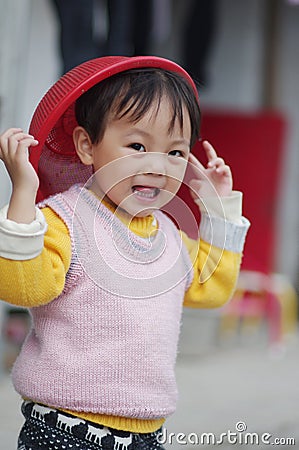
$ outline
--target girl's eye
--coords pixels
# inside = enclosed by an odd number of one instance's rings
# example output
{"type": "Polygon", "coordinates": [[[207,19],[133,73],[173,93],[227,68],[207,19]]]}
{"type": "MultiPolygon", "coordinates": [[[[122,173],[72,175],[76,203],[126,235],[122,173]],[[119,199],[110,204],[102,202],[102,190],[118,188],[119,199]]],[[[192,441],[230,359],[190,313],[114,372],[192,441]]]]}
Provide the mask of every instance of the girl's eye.
{"type": "Polygon", "coordinates": [[[142,144],[136,143],[132,143],[134,144],[130,144],[129,147],[130,147],[137,151],[141,152],[145,152],[145,148],[142,144]]]}
{"type": "Polygon", "coordinates": [[[184,152],[183,152],[179,150],[173,150],[169,152],[170,157],[171,156],[180,157],[184,157],[184,152]]]}

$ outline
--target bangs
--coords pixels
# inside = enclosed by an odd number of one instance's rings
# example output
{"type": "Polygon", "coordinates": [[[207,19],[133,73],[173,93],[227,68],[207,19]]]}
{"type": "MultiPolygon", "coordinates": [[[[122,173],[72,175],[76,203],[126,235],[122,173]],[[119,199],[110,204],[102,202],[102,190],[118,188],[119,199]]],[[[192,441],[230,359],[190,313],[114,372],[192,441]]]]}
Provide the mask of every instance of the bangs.
{"type": "Polygon", "coordinates": [[[108,122],[112,119],[120,119],[127,116],[132,123],[137,122],[151,110],[153,114],[158,113],[162,100],[167,99],[172,112],[168,132],[171,133],[176,123],[183,129],[186,110],[189,117],[191,128],[190,146],[192,147],[199,136],[200,118],[200,111],[198,102],[192,86],[182,76],[177,73],[155,68],[134,69],[119,73],[97,84],[78,99],[76,103],[76,115],[78,123],[86,129],[93,142],[99,142],[103,136],[108,122]]]}
{"type": "Polygon", "coordinates": [[[170,86],[168,82],[160,77],[156,80],[151,76],[148,80],[144,79],[144,73],[133,82],[135,83],[128,83],[123,87],[123,91],[120,95],[120,99],[114,106],[115,117],[120,119],[126,116],[134,123],[139,121],[143,117],[152,109],[153,115],[158,114],[162,99],[166,99],[169,103],[172,112],[172,116],[169,125],[168,131],[171,133],[177,120],[182,131],[184,123],[184,105],[180,96],[176,89],[176,86],[170,86]]]}

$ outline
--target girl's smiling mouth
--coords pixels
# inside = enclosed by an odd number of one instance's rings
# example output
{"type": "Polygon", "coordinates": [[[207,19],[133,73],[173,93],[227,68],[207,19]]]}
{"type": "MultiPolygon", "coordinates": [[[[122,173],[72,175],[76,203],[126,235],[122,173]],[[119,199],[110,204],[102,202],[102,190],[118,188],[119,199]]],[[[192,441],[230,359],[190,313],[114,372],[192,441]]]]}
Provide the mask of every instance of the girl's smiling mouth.
{"type": "Polygon", "coordinates": [[[140,185],[136,185],[132,187],[133,194],[137,197],[143,200],[149,201],[151,200],[155,200],[159,194],[160,193],[160,189],[156,187],[146,186],[140,185]]]}

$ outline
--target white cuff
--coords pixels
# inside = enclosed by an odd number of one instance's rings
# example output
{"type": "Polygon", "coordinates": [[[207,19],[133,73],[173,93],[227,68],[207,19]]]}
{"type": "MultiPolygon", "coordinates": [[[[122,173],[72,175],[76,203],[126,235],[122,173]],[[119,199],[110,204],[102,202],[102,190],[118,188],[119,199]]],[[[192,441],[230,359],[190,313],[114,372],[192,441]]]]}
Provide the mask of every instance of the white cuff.
{"type": "Polygon", "coordinates": [[[243,251],[246,236],[250,223],[246,218],[242,217],[242,192],[237,191],[233,191],[230,197],[209,197],[196,200],[201,212],[200,233],[200,238],[216,247],[235,252],[240,253],[243,251]]]}
{"type": "Polygon", "coordinates": [[[8,206],[4,206],[0,211],[0,257],[15,260],[28,260],[34,258],[40,254],[43,248],[44,242],[44,235],[47,230],[47,224],[43,214],[40,209],[36,208],[36,217],[34,221],[29,224],[25,224],[17,223],[11,220],[7,219],[8,206]]]}
{"type": "Polygon", "coordinates": [[[204,212],[201,216],[200,229],[200,238],[214,246],[226,250],[238,253],[242,253],[244,247],[246,235],[249,227],[250,227],[250,222],[246,218],[242,217],[238,223],[230,222],[222,218],[210,216],[204,212]]]}
{"type": "Polygon", "coordinates": [[[237,191],[233,191],[231,195],[226,197],[220,197],[218,196],[201,198],[196,200],[195,201],[199,207],[201,212],[210,216],[214,217],[218,217],[226,220],[230,222],[241,224],[242,210],[242,192],[237,191]]]}

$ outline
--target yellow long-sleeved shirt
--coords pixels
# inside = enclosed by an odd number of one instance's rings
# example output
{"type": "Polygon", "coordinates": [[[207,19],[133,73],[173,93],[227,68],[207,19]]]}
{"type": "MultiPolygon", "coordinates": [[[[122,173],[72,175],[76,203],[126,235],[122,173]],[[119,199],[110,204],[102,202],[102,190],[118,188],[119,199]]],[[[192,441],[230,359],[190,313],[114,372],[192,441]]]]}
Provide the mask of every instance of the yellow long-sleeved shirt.
{"type": "MultiPolygon", "coordinates": [[[[65,281],[65,277],[71,263],[71,241],[68,229],[62,220],[49,207],[42,210],[49,228],[44,237],[44,246],[42,252],[37,257],[24,261],[0,258],[0,297],[11,304],[31,308],[50,302],[62,292],[65,281]]],[[[196,241],[189,238],[185,233],[181,232],[183,241],[188,250],[194,269],[194,275],[192,283],[185,295],[184,306],[199,308],[213,308],[221,306],[230,299],[234,291],[240,267],[241,253],[215,247],[202,240],[196,241]]],[[[68,411],[74,415],[109,427],[136,432],[150,432],[158,429],[163,423],[165,419],[151,420],[142,420],[96,414],[85,412],[80,413],[68,411]]],[[[158,225],[153,223],[153,216],[142,218],[134,218],[128,225],[132,231],[141,236],[147,236],[155,231],[158,225]]],[[[127,218],[119,216],[125,222],[127,218]]]]}

